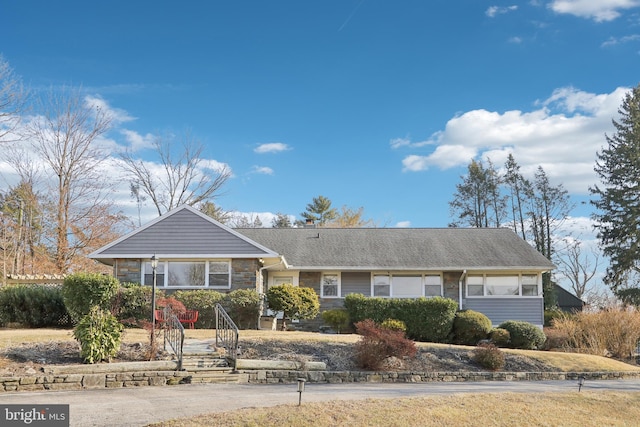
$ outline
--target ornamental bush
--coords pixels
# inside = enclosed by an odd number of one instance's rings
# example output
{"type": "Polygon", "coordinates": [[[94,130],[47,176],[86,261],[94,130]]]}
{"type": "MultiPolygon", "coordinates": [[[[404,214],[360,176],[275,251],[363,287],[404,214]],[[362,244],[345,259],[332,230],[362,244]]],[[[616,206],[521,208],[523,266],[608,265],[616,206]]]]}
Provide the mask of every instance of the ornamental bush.
{"type": "Polygon", "coordinates": [[[32,328],[47,327],[65,327],[71,325],[70,317],[64,303],[60,286],[33,285],[12,285],[0,287],[0,326],[15,322],[32,328]]]}
{"type": "Polygon", "coordinates": [[[325,311],[320,314],[324,322],[328,324],[331,328],[339,334],[340,333],[348,329],[349,325],[349,315],[346,309],[331,309],[325,311]]]}
{"type": "Polygon", "coordinates": [[[175,299],[183,303],[186,308],[192,310],[198,310],[198,320],[193,327],[197,328],[210,329],[215,329],[215,305],[218,303],[222,303],[224,296],[221,292],[210,290],[199,289],[197,290],[190,290],[186,291],[182,290],[174,292],[172,295],[175,299]]]}
{"type": "Polygon", "coordinates": [[[308,287],[294,286],[290,284],[282,284],[284,285],[271,286],[266,293],[267,304],[270,309],[277,312],[283,312],[282,330],[286,330],[286,319],[311,319],[316,317],[319,312],[319,297],[313,289],[308,287]]]}
{"type": "Polygon", "coordinates": [[[494,371],[502,369],[505,365],[505,356],[503,352],[493,344],[480,344],[473,350],[473,360],[482,367],[494,371]]]}
{"type": "Polygon", "coordinates": [[[394,331],[398,331],[404,333],[406,333],[407,328],[405,323],[403,321],[395,319],[385,319],[380,325],[381,328],[389,329],[394,331]]]}
{"type": "MultiPolygon", "coordinates": [[[[142,284],[125,282],[120,284],[119,288],[111,301],[111,311],[117,318],[120,321],[127,326],[138,326],[145,321],[151,321],[151,303],[152,287],[140,285],[142,284]]],[[[164,295],[163,291],[156,291],[156,297],[164,295]]]]}
{"type": "Polygon", "coordinates": [[[414,340],[428,342],[447,342],[451,333],[455,316],[458,306],[457,302],[451,299],[441,297],[427,298],[408,298],[404,299],[394,298],[366,297],[360,294],[350,294],[345,297],[344,305],[352,322],[356,323],[368,318],[378,323],[390,318],[403,321],[407,328],[407,337],[414,340]]]}
{"type": "Polygon", "coordinates": [[[475,345],[482,340],[486,339],[492,327],[491,321],[485,314],[472,310],[463,310],[457,312],[454,319],[453,328],[453,342],[457,344],[468,345],[475,345]]]}
{"type": "Polygon", "coordinates": [[[546,340],[546,337],[543,331],[538,327],[528,322],[510,320],[499,325],[499,328],[508,330],[510,337],[509,347],[519,349],[541,349],[546,340]]]}
{"type": "Polygon", "coordinates": [[[380,370],[383,366],[385,359],[392,357],[402,358],[405,357],[414,357],[417,351],[417,348],[414,342],[406,338],[403,332],[381,327],[369,318],[355,324],[356,332],[361,336],[360,340],[356,345],[356,361],[359,367],[370,370],[380,370]]]}
{"type": "Polygon", "coordinates": [[[498,347],[508,347],[510,339],[510,334],[508,330],[500,328],[493,328],[489,334],[489,338],[492,344],[496,345],[498,347]]]}
{"type": "Polygon", "coordinates": [[[261,300],[260,295],[253,289],[238,289],[226,294],[222,303],[223,306],[235,323],[240,329],[253,329],[257,327],[261,300]]]}
{"type": "Polygon", "coordinates": [[[120,347],[123,328],[122,324],[109,311],[101,309],[99,306],[95,306],[90,309],[88,314],[81,318],[74,330],[73,335],[75,339],[79,341],[81,348],[81,356],[86,363],[96,363],[102,361],[108,361],[117,354],[120,347]]]}
{"type": "Polygon", "coordinates": [[[112,299],[116,294],[119,286],[119,282],[115,277],[96,273],[78,273],[65,277],[62,287],[62,294],[65,305],[74,323],[76,323],[84,316],[89,313],[92,307],[97,305],[104,310],[110,310],[112,299]]]}

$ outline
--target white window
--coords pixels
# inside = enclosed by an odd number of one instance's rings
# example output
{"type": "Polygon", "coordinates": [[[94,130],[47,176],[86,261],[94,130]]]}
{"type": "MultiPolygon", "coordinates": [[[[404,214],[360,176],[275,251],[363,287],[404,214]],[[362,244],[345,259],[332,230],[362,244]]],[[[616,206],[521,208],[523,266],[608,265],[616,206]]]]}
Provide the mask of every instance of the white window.
{"type": "Polygon", "coordinates": [[[440,275],[425,275],[424,280],[424,286],[425,290],[424,295],[427,297],[442,296],[442,281],[440,275]]]}
{"type": "Polygon", "coordinates": [[[496,276],[491,275],[487,275],[485,283],[486,295],[491,296],[515,296],[519,295],[519,287],[518,276],[504,276],[500,275],[496,276]]]}
{"type": "Polygon", "coordinates": [[[539,296],[539,274],[510,275],[488,274],[486,275],[469,275],[466,280],[467,286],[467,297],[501,297],[524,296],[539,296]]]}
{"type": "Polygon", "coordinates": [[[339,297],[339,278],[338,274],[323,274],[321,281],[321,297],[339,297]]]}
{"type": "Polygon", "coordinates": [[[211,262],[211,260],[208,264],[209,271],[208,272],[208,286],[211,287],[221,289],[228,289],[231,287],[230,270],[230,263],[225,261],[221,261],[211,262]]]}
{"type": "Polygon", "coordinates": [[[390,275],[374,275],[373,292],[373,296],[380,297],[387,297],[391,295],[390,282],[390,275]]]}
{"type": "Polygon", "coordinates": [[[522,275],[522,296],[538,296],[539,294],[538,279],[538,275],[522,275]]]}
{"type": "Polygon", "coordinates": [[[279,286],[285,284],[293,284],[293,277],[291,276],[277,276],[273,278],[273,286],[279,286]]]}
{"type": "MultiPolygon", "coordinates": [[[[174,261],[159,261],[156,271],[156,285],[159,287],[181,287],[194,288],[209,287],[219,289],[229,289],[231,284],[231,266],[229,261],[174,261]]],[[[145,285],[152,285],[153,281],[153,270],[149,261],[143,263],[143,281],[145,285]]]]}
{"type": "Polygon", "coordinates": [[[422,291],[422,276],[418,275],[414,276],[404,275],[393,275],[391,280],[392,296],[398,298],[411,298],[423,296],[422,291]]]}
{"type": "Polygon", "coordinates": [[[484,296],[484,277],[479,275],[469,275],[467,278],[467,296],[484,296]]]}

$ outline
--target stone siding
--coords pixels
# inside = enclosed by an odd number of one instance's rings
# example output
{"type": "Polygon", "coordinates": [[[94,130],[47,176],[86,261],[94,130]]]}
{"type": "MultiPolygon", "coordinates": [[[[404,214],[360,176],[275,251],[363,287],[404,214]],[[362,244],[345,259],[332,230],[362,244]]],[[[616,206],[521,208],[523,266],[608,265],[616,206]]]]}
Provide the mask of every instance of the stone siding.
{"type": "Polygon", "coordinates": [[[256,280],[259,268],[257,259],[233,259],[231,263],[231,290],[242,289],[251,289],[256,290],[256,280]]]}
{"type": "Polygon", "coordinates": [[[459,281],[461,276],[461,272],[445,272],[443,275],[443,296],[457,301],[459,300],[459,281]]]}
{"type": "Polygon", "coordinates": [[[114,275],[120,282],[141,283],[141,265],[140,260],[122,259],[118,259],[114,264],[114,275]]]}

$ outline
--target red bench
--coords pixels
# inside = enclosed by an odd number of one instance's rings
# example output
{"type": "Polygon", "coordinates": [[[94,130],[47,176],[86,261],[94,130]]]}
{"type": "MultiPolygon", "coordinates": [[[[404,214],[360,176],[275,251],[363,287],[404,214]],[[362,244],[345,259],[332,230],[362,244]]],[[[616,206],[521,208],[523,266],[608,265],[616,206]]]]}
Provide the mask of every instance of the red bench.
{"type": "MultiPolygon", "coordinates": [[[[176,313],[178,320],[183,324],[187,324],[189,327],[189,329],[194,329],[194,325],[197,321],[199,312],[196,310],[187,310],[182,313],[176,313]]],[[[160,323],[164,322],[164,310],[155,310],[155,317],[156,321],[160,323]]]]}

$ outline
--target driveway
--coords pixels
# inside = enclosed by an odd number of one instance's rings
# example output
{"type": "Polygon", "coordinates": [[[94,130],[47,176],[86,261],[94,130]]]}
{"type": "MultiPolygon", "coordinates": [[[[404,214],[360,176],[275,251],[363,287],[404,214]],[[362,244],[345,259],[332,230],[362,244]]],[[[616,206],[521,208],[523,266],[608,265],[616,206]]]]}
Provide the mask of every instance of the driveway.
{"type": "MultiPolygon", "coordinates": [[[[195,384],[174,386],[84,390],[78,391],[2,393],[0,397],[1,404],[70,404],[70,426],[143,426],[149,423],[176,418],[188,417],[213,412],[219,412],[248,407],[263,407],[284,404],[298,404],[298,395],[295,384],[270,385],[195,384]]],[[[537,382],[485,382],[386,384],[356,383],[340,384],[307,384],[301,402],[313,402],[333,400],[352,400],[372,398],[389,398],[412,397],[457,393],[542,392],[578,392],[577,381],[541,381],[537,382]]],[[[640,391],[640,380],[615,380],[611,381],[587,381],[581,389],[590,390],[640,391]]]]}

